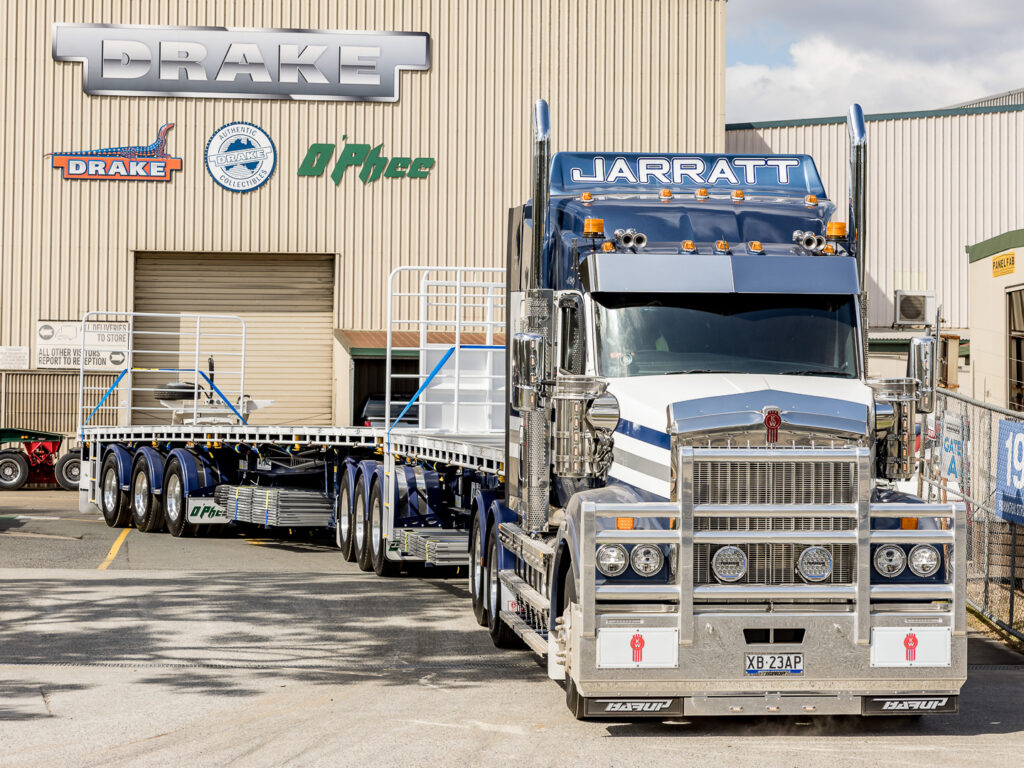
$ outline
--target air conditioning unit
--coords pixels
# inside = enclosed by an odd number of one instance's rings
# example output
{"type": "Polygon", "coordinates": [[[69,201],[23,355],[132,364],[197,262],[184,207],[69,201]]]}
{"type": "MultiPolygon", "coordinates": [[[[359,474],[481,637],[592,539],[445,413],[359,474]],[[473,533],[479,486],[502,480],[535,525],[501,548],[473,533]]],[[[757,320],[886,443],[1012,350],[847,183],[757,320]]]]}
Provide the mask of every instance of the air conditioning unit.
{"type": "Polygon", "coordinates": [[[933,291],[914,291],[896,290],[895,295],[895,327],[934,325],[936,313],[936,299],[933,291]]]}

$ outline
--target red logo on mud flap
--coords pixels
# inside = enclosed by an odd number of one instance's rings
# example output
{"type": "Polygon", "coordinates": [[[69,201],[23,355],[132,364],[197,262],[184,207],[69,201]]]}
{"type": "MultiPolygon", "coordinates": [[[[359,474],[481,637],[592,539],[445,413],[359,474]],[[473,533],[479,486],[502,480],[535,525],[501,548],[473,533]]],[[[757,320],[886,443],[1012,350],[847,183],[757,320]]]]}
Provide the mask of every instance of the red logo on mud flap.
{"type": "Polygon", "coordinates": [[[916,635],[912,632],[908,632],[903,642],[906,652],[906,661],[916,661],[916,648],[918,647],[919,641],[916,635]]]}
{"type": "Polygon", "coordinates": [[[638,663],[642,662],[642,653],[645,643],[643,637],[640,633],[636,633],[631,637],[630,646],[632,650],[632,660],[634,663],[638,663]]]}
{"type": "Polygon", "coordinates": [[[770,408],[765,410],[764,420],[763,422],[766,429],[766,442],[772,444],[778,442],[778,430],[782,423],[780,411],[776,408],[770,408]]]}

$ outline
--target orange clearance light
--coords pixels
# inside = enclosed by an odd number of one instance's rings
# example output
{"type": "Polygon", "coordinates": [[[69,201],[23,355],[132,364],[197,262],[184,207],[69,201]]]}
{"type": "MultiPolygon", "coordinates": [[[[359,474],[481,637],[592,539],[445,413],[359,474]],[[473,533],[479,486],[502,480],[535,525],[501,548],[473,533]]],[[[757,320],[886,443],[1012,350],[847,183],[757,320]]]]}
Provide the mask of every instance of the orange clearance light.
{"type": "Polygon", "coordinates": [[[634,518],[628,517],[616,517],[616,530],[634,530],[634,518]]]}
{"type": "Polygon", "coordinates": [[[695,198],[698,200],[706,200],[709,198],[709,194],[707,188],[698,188],[695,193],[695,198]]]}
{"type": "Polygon", "coordinates": [[[818,197],[812,194],[808,194],[805,198],[805,204],[808,208],[812,208],[817,206],[818,202],[818,197]]]}
{"type": "Polygon", "coordinates": [[[826,235],[828,239],[844,239],[847,235],[847,227],[845,222],[838,221],[836,222],[829,222],[827,225],[826,235]]]}
{"type": "Polygon", "coordinates": [[[745,198],[744,192],[741,190],[735,190],[731,193],[731,197],[734,202],[742,202],[745,198]]]}
{"type": "Polygon", "coordinates": [[[835,247],[832,243],[827,243],[823,248],[822,252],[826,254],[835,254],[835,247]]]}
{"type": "Polygon", "coordinates": [[[661,190],[659,195],[659,199],[663,202],[672,201],[673,197],[671,190],[666,188],[661,190]]]}
{"type": "Polygon", "coordinates": [[[900,521],[902,530],[917,530],[919,521],[917,518],[901,518],[900,521]]]}
{"type": "Polygon", "coordinates": [[[612,241],[606,240],[601,244],[601,250],[607,252],[611,252],[615,250],[615,246],[612,241]]]}
{"type": "Polygon", "coordinates": [[[599,218],[585,218],[584,225],[583,236],[589,238],[599,238],[604,236],[604,220],[599,218]]]}
{"type": "Polygon", "coordinates": [[[728,242],[724,240],[717,240],[715,244],[715,248],[717,252],[723,253],[728,252],[729,248],[728,242]]]}
{"type": "Polygon", "coordinates": [[[584,204],[590,203],[593,201],[593,197],[592,193],[586,191],[581,194],[580,199],[584,204]]]}
{"type": "Polygon", "coordinates": [[[748,248],[751,253],[759,254],[764,252],[762,243],[759,241],[750,241],[748,244],[748,248]]]}
{"type": "Polygon", "coordinates": [[[681,246],[681,248],[684,253],[696,253],[696,246],[693,240],[683,240],[681,246]]]}

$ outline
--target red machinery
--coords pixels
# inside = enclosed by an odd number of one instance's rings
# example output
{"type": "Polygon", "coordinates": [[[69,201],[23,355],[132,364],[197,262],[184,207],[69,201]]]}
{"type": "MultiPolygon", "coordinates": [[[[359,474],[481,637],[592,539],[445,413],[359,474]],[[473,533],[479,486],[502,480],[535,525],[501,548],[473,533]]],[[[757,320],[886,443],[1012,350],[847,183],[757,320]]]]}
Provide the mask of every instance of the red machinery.
{"type": "Polygon", "coordinates": [[[79,450],[70,451],[58,458],[61,447],[65,438],[62,434],[28,430],[4,428],[0,430],[0,446],[16,443],[17,447],[0,450],[0,490],[16,490],[28,483],[51,484],[56,483],[66,490],[78,490],[81,457],[79,450]]]}

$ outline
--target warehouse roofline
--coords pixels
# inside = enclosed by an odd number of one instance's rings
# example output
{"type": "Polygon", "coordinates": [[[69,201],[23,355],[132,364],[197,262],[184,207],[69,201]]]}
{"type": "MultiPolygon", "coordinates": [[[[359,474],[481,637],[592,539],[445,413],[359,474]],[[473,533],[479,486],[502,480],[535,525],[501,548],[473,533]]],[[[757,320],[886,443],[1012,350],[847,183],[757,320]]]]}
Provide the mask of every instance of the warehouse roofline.
{"type": "MultiPolygon", "coordinates": [[[[877,121],[924,118],[967,115],[989,113],[1024,111],[1024,104],[994,106],[951,108],[917,111],[880,113],[865,116],[865,122],[877,121]]],[[[839,116],[795,119],[772,121],[746,122],[726,124],[725,131],[750,130],[754,129],[835,124],[845,124],[846,116],[839,116]]]]}

